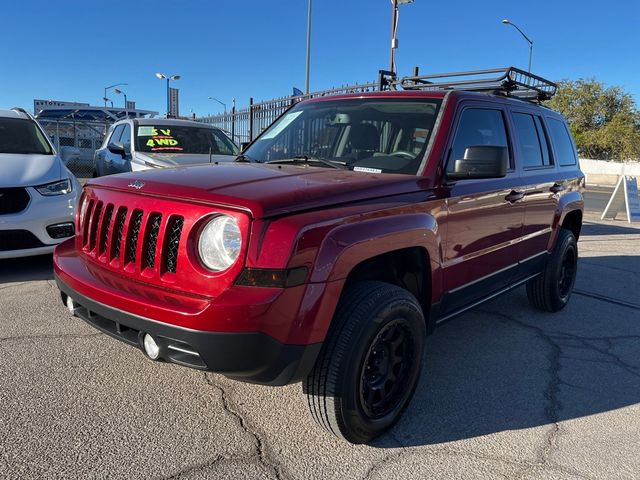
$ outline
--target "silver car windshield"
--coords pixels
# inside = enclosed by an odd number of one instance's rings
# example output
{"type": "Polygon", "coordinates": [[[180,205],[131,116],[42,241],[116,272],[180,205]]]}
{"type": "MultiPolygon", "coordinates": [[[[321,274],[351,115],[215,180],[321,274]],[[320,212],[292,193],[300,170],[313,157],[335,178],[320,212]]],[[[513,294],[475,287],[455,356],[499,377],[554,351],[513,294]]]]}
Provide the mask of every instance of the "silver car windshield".
{"type": "Polygon", "coordinates": [[[38,154],[51,155],[53,152],[49,144],[35,122],[24,119],[0,117],[0,153],[19,154],[38,154]]]}
{"type": "Polygon", "coordinates": [[[137,125],[136,130],[136,150],[141,152],[154,153],[200,154],[237,155],[237,147],[221,131],[211,128],[180,125],[137,125]]]}

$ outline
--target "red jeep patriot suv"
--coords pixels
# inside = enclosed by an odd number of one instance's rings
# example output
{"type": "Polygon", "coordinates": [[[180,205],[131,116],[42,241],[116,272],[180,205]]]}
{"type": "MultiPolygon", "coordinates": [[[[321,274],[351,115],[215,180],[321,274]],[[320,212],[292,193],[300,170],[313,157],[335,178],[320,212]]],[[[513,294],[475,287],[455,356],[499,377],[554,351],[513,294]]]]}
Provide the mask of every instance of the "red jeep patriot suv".
{"type": "Polygon", "coordinates": [[[83,191],[74,238],[59,245],[55,252],[55,277],[69,310],[98,329],[145,352],[148,357],[260,384],[281,385],[302,381],[312,415],[327,431],[354,443],[366,442],[390,427],[410,401],[420,375],[425,337],[437,324],[524,283],[532,306],[552,312],[562,309],[570,299],[577,267],[577,240],[582,225],[583,178],[568,128],[562,116],[538,104],[555,92],[555,84],[513,68],[472,73],[405,77],[384,91],[312,99],[295,104],[257,138],[234,163],[138,172],[89,180],[83,191]]]}

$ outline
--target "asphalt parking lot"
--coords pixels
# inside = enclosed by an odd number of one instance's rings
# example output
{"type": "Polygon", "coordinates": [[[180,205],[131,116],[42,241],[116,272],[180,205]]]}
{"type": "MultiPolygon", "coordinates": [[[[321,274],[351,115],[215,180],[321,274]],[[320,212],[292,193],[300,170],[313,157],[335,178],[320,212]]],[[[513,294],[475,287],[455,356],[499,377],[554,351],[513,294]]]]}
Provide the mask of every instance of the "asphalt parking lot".
{"type": "Polygon", "coordinates": [[[609,191],[594,189],[587,195],[587,213],[579,246],[581,256],[576,290],[568,307],[558,315],[543,314],[529,308],[523,287],[442,325],[428,340],[424,371],[416,395],[400,423],[387,435],[368,446],[355,446],[335,440],[316,427],[308,413],[301,386],[270,388],[233,382],[220,376],[148,361],[140,352],[99,333],[67,313],[52,279],[50,257],[0,262],[0,478],[292,478],[447,478],[571,479],[640,478],[640,228],[621,221],[598,221],[609,191]]]}

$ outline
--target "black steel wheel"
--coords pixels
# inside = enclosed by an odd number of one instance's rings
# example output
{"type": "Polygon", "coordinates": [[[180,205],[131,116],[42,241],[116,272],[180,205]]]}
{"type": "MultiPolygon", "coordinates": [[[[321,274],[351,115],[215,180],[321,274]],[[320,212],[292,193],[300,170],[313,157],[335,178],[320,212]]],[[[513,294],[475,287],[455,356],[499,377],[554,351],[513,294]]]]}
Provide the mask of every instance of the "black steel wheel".
{"type": "Polygon", "coordinates": [[[425,334],[425,322],[421,306],[412,294],[397,286],[375,281],[366,281],[351,285],[343,295],[336,310],[332,324],[314,368],[304,383],[303,388],[307,396],[311,414],[320,426],[337,436],[353,443],[365,443],[383,433],[397,421],[412,398],[420,376],[425,334]]]}
{"type": "Polygon", "coordinates": [[[573,233],[566,229],[560,229],[555,247],[549,257],[541,274],[528,282],[526,288],[528,297],[532,306],[545,311],[554,312],[559,311],[567,305],[574,287],[578,263],[578,248],[576,239],[573,233]]]}

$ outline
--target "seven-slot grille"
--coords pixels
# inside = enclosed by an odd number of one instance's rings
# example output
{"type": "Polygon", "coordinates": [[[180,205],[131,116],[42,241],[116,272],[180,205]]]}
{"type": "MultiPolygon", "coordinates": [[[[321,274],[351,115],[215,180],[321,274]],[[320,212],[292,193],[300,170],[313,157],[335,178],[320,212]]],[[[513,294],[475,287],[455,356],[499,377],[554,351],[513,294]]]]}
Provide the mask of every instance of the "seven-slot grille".
{"type": "Polygon", "coordinates": [[[178,266],[178,250],[180,243],[184,218],[179,215],[164,215],[156,211],[146,212],[138,208],[129,208],[93,199],[89,199],[81,226],[83,250],[108,263],[115,262],[122,268],[133,266],[138,271],[160,268],[160,273],[176,273],[178,266]]]}

